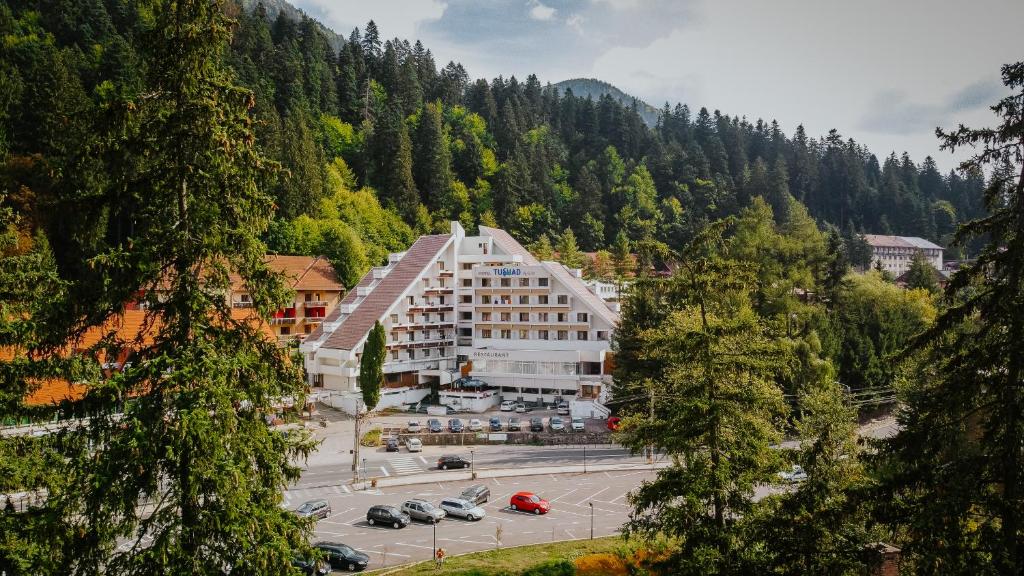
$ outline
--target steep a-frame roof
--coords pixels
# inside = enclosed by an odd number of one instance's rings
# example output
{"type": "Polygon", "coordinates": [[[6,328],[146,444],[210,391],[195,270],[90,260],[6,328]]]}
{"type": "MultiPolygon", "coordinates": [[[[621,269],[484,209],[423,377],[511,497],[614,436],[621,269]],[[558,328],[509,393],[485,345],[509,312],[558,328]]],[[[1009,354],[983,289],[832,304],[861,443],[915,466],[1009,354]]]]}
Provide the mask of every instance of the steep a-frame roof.
{"type": "MultiPolygon", "coordinates": [[[[371,292],[361,300],[353,311],[341,320],[340,324],[326,340],[322,347],[343,350],[352,350],[357,347],[376,322],[390,309],[415,280],[437,257],[452,238],[450,234],[440,235],[421,236],[395,265],[388,274],[375,285],[371,285],[371,292]]],[[[354,290],[349,294],[354,294],[358,290],[354,290]]],[[[364,277],[360,284],[367,279],[364,277]]]]}
{"type": "Polygon", "coordinates": [[[539,265],[540,263],[532,254],[509,234],[505,231],[500,229],[483,226],[481,225],[479,229],[480,234],[491,237],[495,243],[499,245],[506,254],[521,256],[523,264],[528,265],[539,265]]]}
{"type": "Polygon", "coordinates": [[[587,307],[600,316],[606,321],[613,325],[617,325],[620,317],[609,308],[603,300],[588,289],[581,279],[569,272],[561,263],[546,261],[541,264],[563,285],[572,291],[579,300],[585,303],[587,307]]]}

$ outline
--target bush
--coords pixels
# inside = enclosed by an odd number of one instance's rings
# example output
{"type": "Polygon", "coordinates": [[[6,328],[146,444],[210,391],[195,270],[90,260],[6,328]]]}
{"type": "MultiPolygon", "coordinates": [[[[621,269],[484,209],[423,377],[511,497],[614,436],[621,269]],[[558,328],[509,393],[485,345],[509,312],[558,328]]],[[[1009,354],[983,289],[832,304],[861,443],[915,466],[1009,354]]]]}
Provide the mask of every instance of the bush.
{"type": "Polygon", "coordinates": [[[630,573],[629,568],[625,561],[618,555],[610,553],[601,553],[582,556],[575,561],[575,573],[584,576],[626,576],[630,573]]]}
{"type": "Polygon", "coordinates": [[[527,569],[522,572],[522,576],[574,576],[576,572],[575,566],[570,562],[566,560],[558,560],[537,565],[527,569]]]}
{"type": "Polygon", "coordinates": [[[366,447],[376,447],[380,445],[382,433],[382,429],[372,429],[363,435],[360,441],[360,445],[366,447]]]}

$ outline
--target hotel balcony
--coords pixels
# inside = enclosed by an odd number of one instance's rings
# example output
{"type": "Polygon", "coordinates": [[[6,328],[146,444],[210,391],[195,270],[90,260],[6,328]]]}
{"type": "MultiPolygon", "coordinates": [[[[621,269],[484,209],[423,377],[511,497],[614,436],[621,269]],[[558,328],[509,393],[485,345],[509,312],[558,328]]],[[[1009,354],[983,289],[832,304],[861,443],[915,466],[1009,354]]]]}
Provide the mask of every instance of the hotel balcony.
{"type": "Polygon", "coordinates": [[[391,342],[387,343],[387,348],[390,350],[399,349],[420,348],[444,346],[454,346],[454,337],[448,337],[450,338],[411,341],[391,342]]]}
{"type": "Polygon", "coordinates": [[[408,311],[413,312],[419,311],[422,312],[445,312],[454,310],[454,304],[444,304],[433,302],[420,302],[415,304],[408,306],[408,311]]]}
{"type": "Polygon", "coordinates": [[[454,288],[449,286],[428,286],[423,289],[424,294],[454,294],[454,288]]]}
{"type": "Polygon", "coordinates": [[[307,300],[303,302],[303,306],[308,309],[311,308],[325,307],[328,305],[328,301],[319,300],[307,300]]]}
{"type": "Polygon", "coordinates": [[[277,325],[288,324],[293,324],[297,321],[296,314],[296,309],[293,305],[293,307],[286,308],[276,311],[271,318],[271,324],[277,325]]]}

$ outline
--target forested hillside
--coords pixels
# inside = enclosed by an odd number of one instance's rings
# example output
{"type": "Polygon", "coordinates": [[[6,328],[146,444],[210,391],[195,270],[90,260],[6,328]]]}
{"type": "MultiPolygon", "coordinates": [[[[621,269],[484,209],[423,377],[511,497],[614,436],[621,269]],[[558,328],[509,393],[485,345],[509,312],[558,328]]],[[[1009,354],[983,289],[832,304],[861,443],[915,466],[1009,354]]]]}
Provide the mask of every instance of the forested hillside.
{"type": "MultiPolygon", "coordinates": [[[[580,249],[590,251],[617,246],[654,261],[677,249],[705,223],[740,211],[759,195],[768,201],[780,225],[786,222],[790,195],[805,205],[821,226],[832,227],[849,241],[858,232],[913,234],[946,244],[957,222],[979,215],[983,176],[942,175],[930,157],[918,164],[906,155],[881,158],[835,131],[818,138],[799,128],[789,136],[774,121],[750,120],[681,104],[663,109],[656,127],[650,129],[635,111],[610,97],[582,98],[542,83],[537,77],[476,79],[458,63],[440,64],[422,43],[386,37],[372,22],[352,32],[337,53],[320,25],[311,19],[293,20],[280,9],[274,19],[261,3],[249,11],[236,4],[228,7],[236,23],[227,59],[239,82],[254,92],[257,146],[286,169],[266,185],[278,208],[267,242],[271,250],[287,253],[323,252],[332,257],[349,283],[390,250],[404,249],[416,234],[445,228],[451,218],[471,229],[481,222],[506,228],[525,244],[556,244],[571,230],[580,249]]],[[[14,0],[0,7],[0,30],[3,34],[2,139],[8,153],[3,178],[53,209],[74,210],[73,194],[55,194],[61,186],[83,187],[66,176],[87,173],[95,190],[106,190],[104,176],[79,165],[112,107],[138,95],[141,74],[149,64],[136,55],[152,16],[147,0],[14,0]]],[[[94,214],[81,223],[49,222],[55,244],[63,234],[86,234],[94,219],[116,216],[94,214]]],[[[40,211],[40,224],[56,212],[40,211]]]]}
{"type": "Polygon", "coordinates": [[[612,84],[593,78],[576,78],[556,82],[553,86],[564,93],[570,90],[577,97],[599,100],[603,95],[610,95],[614,100],[627,107],[633,107],[633,101],[636,100],[636,107],[637,111],[647,124],[652,127],[657,125],[660,114],[659,110],[651,105],[624,92],[612,84]]]}

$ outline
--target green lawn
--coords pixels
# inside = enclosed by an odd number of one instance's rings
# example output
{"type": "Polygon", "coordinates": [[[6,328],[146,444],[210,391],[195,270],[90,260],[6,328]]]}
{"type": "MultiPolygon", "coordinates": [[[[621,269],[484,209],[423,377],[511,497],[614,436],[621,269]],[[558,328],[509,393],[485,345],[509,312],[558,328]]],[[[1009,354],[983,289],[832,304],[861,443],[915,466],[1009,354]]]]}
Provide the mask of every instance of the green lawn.
{"type": "MultiPolygon", "coordinates": [[[[390,573],[396,576],[431,575],[443,574],[448,575],[476,576],[493,575],[518,575],[524,570],[537,565],[559,560],[573,560],[581,556],[597,553],[608,553],[631,548],[620,536],[613,536],[590,540],[579,540],[501,549],[474,553],[447,558],[442,571],[437,570],[432,561],[427,561],[390,573]]],[[[389,572],[392,568],[375,571],[374,575],[389,572]]]]}

